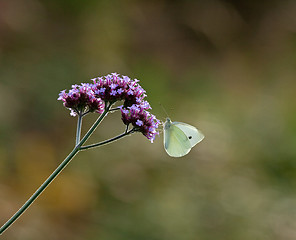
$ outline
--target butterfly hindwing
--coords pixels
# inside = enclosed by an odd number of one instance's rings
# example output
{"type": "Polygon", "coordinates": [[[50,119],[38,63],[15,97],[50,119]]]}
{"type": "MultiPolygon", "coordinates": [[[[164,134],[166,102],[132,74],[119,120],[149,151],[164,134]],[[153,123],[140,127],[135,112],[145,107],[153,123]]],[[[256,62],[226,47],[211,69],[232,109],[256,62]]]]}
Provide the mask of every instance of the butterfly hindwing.
{"type": "Polygon", "coordinates": [[[193,126],[190,125],[185,123],[179,122],[172,122],[172,126],[173,125],[181,130],[187,137],[190,143],[191,147],[191,148],[201,141],[203,140],[204,136],[200,131],[193,126]]]}

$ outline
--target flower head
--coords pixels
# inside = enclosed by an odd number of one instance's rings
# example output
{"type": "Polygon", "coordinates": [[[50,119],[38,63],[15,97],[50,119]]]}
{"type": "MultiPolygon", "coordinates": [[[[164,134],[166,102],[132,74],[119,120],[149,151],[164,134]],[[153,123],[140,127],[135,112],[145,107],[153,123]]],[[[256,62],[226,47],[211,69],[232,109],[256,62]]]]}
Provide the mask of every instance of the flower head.
{"type": "Polygon", "coordinates": [[[138,79],[132,79],[127,76],[116,74],[118,73],[112,73],[102,77],[97,77],[92,79],[93,83],[83,83],[80,85],[72,85],[72,89],[67,93],[66,90],[61,91],[58,99],[63,101],[65,107],[71,109],[71,116],[87,112],[94,112],[102,113],[105,108],[105,104],[110,108],[112,104],[118,101],[123,101],[123,105],[119,108],[121,109],[122,120],[125,125],[132,125],[134,130],[140,132],[152,142],[157,134],[158,134],[157,129],[160,122],[155,116],[148,112],[148,109],[151,109],[149,102],[145,100],[146,92],[140,85],[138,79]]]}
{"type": "Polygon", "coordinates": [[[107,102],[114,102],[122,100],[124,101],[124,106],[129,107],[135,104],[140,104],[146,96],[145,94],[145,90],[138,84],[139,80],[135,79],[133,80],[126,76],[122,75],[122,76],[116,73],[112,73],[102,77],[93,78],[93,83],[92,88],[94,92],[96,97],[98,97],[107,102]]]}
{"type": "Polygon", "coordinates": [[[158,127],[160,122],[155,116],[147,111],[142,105],[137,105],[135,104],[130,107],[125,108],[123,107],[121,108],[122,120],[126,126],[127,125],[132,124],[135,129],[136,130],[140,132],[145,136],[152,142],[154,141],[156,135],[160,134],[157,130],[158,127]]]}
{"type": "Polygon", "coordinates": [[[104,110],[104,106],[105,108],[104,102],[99,98],[95,97],[93,90],[92,92],[91,84],[87,83],[83,83],[80,85],[72,85],[72,89],[70,89],[68,93],[64,90],[60,92],[58,100],[62,100],[65,107],[71,110],[71,111],[70,115],[75,116],[79,114],[83,113],[87,111],[91,112],[95,112],[102,113],[104,110]]]}

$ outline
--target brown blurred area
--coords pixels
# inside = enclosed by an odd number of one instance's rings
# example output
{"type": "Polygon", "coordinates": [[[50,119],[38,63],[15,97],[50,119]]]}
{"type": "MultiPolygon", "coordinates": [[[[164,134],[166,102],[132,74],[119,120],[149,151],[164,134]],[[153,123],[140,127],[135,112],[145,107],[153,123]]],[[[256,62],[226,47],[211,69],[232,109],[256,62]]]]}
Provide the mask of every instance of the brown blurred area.
{"type": "MultiPolygon", "coordinates": [[[[202,130],[206,138],[184,158],[174,159],[166,155],[162,143],[162,134],[152,145],[140,133],[101,148],[79,153],[71,163],[24,215],[1,237],[8,240],[82,240],[165,240],[212,240],[216,239],[231,240],[289,240],[296,239],[296,115],[295,98],[296,80],[296,1],[260,1],[208,0],[161,1],[31,0],[1,0],[0,5],[0,220],[1,225],[17,210],[74,147],[76,121],[57,99],[60,90],[69,89],[72,84],[90,81],[93,77],[115,72],[139,79],[146,90],[154,114],[163,121],[166,116],[159,104],[165,107],[172,120],[189,123],[202,130]]],[[[89,141],[95,142],[115,136],[124,130],[118,112],[108,116],[89,141]]],[[[84,132],[96,118],[95,114],[84,121],[84,132]]]]}

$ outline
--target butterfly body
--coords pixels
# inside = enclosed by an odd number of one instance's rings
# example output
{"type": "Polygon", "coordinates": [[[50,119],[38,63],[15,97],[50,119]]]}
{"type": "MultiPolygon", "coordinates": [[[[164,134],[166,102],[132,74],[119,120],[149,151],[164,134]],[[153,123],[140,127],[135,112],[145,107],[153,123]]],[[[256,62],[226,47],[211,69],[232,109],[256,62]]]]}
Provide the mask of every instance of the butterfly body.
{"type": "Polygon", "coordinates": [[[176,157],[181,157],[189,153],[192,147],[193,147],[198,143],[203,140],[204,136],[200,131],[193,126],[190,125],[185,123],[179,122],[173,122],[168,118],[167,117],[166,121],[163,126],[164,132],[164,147],[169,156],[176,157]]]}

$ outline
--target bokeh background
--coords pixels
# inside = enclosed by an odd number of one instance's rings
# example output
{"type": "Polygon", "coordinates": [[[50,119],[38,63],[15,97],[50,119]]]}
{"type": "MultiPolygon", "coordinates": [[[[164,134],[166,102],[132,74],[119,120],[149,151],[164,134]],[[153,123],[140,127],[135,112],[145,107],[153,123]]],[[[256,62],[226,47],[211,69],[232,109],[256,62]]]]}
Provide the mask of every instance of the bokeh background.
{"type": "MultiPolygon", "coordinates": [[[[163,121],[166,116],[159,103],[163,105],[172,119],[197,126],[207,137],[184,158],[170,158],[163,149],[161,134],[152,145],[140,133],[101,148],[80,153],[35,203],[1,238],[11,240],[139,240],[212,240],[216,239],[231,240],[291,240],[296,238],[296,109],[295,100],[296,80],[296,2],[275,0],[252,1],[218,0],[149,1],[65,0],[1,0],[0,5],[0,218],[1,226],[26,200],[74,147],[76,121],[57,99],[60,90],[67,89],[74,83],[89,82],[91,78],[117,72],[140,80],[147,93],[155,115],[163,121]]],[[[96,142],[120,134],[124,128],[118,112],[108,116],[89,141],[96,142]]],[[[84,121],[84,132],[96,118],[94,113],[84,121]]]]}

